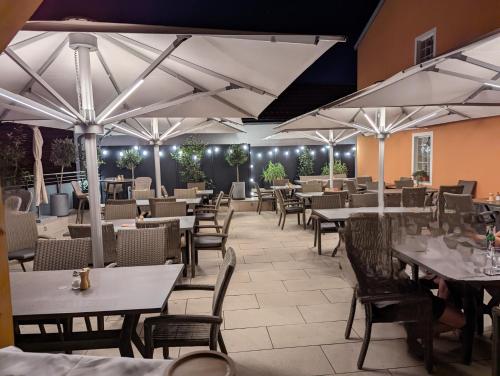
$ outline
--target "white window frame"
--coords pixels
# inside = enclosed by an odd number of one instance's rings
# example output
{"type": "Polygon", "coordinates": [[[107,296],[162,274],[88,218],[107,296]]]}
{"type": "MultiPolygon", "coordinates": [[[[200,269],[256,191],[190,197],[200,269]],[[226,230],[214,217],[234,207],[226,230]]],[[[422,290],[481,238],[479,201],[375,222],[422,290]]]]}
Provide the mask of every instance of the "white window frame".
{"type": "Polygon", "coordinates": [[[429,177],[429,181],[427,182],[422,182],[419,184],[426,185],[432,185],[433,175],[433,133],[434,132],[431,131],[427,132],[422,132],[412,133],[412,144],[411,157],[412,155],[411,162],[411,171],[412,177],[415,170],[415,139],[421,137],[430,137],[430,145],[431,149],[430,154],[430,162],[429,177]]]}
{"type": "Polygon", "coordinates": [[[432,57],[436,57],[436,48],[437,40],[436,31],[436,27],[434,27],[434,28],[416,37],[414,43],[414,64],[417,65],[415,64],[426,63],[424,62],[417,63],[417,56],[418,42],[422,41],[429,38],[429,37],[433,37],[434,42],[433,45],[432,57]]]}

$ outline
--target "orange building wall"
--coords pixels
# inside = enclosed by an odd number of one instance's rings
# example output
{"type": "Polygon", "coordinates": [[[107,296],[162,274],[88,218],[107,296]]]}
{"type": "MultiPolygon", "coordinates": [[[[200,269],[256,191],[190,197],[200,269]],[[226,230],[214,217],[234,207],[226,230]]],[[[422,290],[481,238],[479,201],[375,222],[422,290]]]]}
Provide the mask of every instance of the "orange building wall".
{"type": "MultiPolygon", "coordinates": [[[[414,64],[414,41],[416,37],[436,27],[436,55],[458,48],[500,27],[500,0],[386,0],[358,47],[358,89],[362,88],[384,79],[414,64]]],[[[490,192],[500,191],[500,175],[495,171],[500,162],[500,148],[491,141],[500,139],[500,117],[478,120],[458,122],[429,128],[421,131],[433,131],[433,186],[456,183],[460,179],[478,180],[476,197],[485,197],[490,192]]],[[[412,149],[412,130],[393,135],[386,141],[385,156],[385,181],[391,182],[400,177],[411,175],[412,149]]],[[[357,148],[357,175],[369,175],[376,177],[378,173],[378,142],[375,138],[359,136],[357,148]]]]}

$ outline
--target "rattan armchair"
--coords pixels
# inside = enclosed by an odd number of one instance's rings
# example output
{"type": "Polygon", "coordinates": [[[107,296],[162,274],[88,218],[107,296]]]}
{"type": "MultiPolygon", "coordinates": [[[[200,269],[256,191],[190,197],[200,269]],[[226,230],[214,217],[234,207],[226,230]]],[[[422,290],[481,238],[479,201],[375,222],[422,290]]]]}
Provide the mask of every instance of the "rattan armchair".
{"type": "Polygon", "coordinates": [[[169,347],[176,347],[208,346],[212,350],[217,350],[217,343],[222,352],[228,354],[220,330],[223,321],[222,314],[222,308],[227,289],[236,265],[236,256],[233,248],[228,248],[218,274],[217,280],[215,286],[207,285],[178,285],[175,290],[203,290],[214,291],[212,303],[212,315],[172,315],[166,314],[161,316],[146,318],[144,324],[145,358],[153,358],[153,353],[155,348],[162,347],[164,359],[169,357],[169,347]]]}
{"type": "Polygon", "coordinates": [[[274,192],[270,191],[262,191],[258,183],[254,181],[254,185],[258,198],[257,210],[256,210],[259,215],[261,214],[262,208],[264,202],[271,202],[273,206],[274,207],[276,203],[275,201],[275,197],[274,192]]]}
{"type": "Polygon", "coordinates": [[[378,194],[376,193],[361,193],[357,194],[350,194],[349,197],[349,207],[353,208],[368,207],[377,207],[378,205],[378,194]]]}
{"type": "Polygon", "coordinates": [[[400,207],[401,205],[401,200],[402,194],[399,192],[387,192],[385,193],[384,194],[384,203],[385,207],[400,207]]]}
{"type": "Polygon", "coordinates": [[[300,218],[302,214],[303,229],[306,229],[305,208],[303,201],[295,200],[289,200],[285,199],[281,190],[275,190],[275,192],[277,203],[279,218],[278,226],[280,226],[283,231],[285,223],[287,214],[297,214],[298,225],[300,225],[300,218]]]}
{"type": "Polygon", "coordinates": [[[196,218],[196,223],[203,222],[213,222],[217,227],[218,225],[217,216],[220,209],[220,206],[224,193],[221,191],[217,197],[214,205],[208,204],[198,205],[194,210],[194,214],[196,218]]]}
{"type": "MultiPolygon", "coordinates": [[[[103,252],[104,264],[116,262],[116,237],[113,224],[109,223],[102,223],[103,248],[103,252]]],[[[85,238],[91,238],[91,224],[68,224],[69,233],[72,239],[85,238]]],[[[88,261],[88,265],[93,263],[92,254],[91,254],[88,261]]]]}
{"type": "MultiPolygon", "coordinates": [[[[181,243],[180,224],[180,220],[176,218],[172,218],[156,221],[136,221],[136,228],[140,229],[145,228],[165,228],[167,234],[165,246],[165,260],[170,260],[174,263],[181,263],[181,243]]],[[[183,259],[187,262],[187,255],[184,255],[183,259]]]]}
{"type": "Polygon", "coordinates": [[[165,198],[169,196],[168,193],[168,192],[165,186],[163,185],[161,185],[161,194],[163,198],[165,198]]]}
{"type": "Polygon", "coordinates": [[[165,264],[166,260],[165,252],[168,241],[168,232],[166,227],[158,227],[154,228],[142,228],[122,230],[118,231],[117,238],[117,263],[108,265],[112,267],[116,266],[120,267],[135,266],[160,265],[165,264]]]}
{"type": "Polygon", "coordinates": [[[71,184],[76,197],[78,200],[78,205],[76,219],[76,223],[83,223],[84,207],[87,202],[88,204],[88,194],[83,192],[80,185],[79,181],[74,180],[70,182],[72,183],[71,184]]]}
{"type": "Polygon", "coordinates": [[[356,187],[356,182],[353,180],[344,180],[344,185],[349,194],[357,194],[358,192],[357,185],[356,187]]]}
{"type": "Polygon", "coordinates": [[[136,177],[134,181],[134,189],[137,190],[150,190],[152,181],[152,178],[148,177],[136,177]]]}
{"type": "Polygon", "coordinates": [[[6,211],[19,211],[22,203],[22,199],[18,196],[10,196],[5,199],[4,203],[4,207],[6,211]]]}
{"type": "MultiPolygon", "coordinates": [[[[343,189],[344,183],[344,179],[343,179],[336,178],[332,179],[332,187],[328,189],[331,189],[335,191],[340,191],[343,189]]],[[[326,189],[325,190],[326,192],[326,189]]]]}
{"type": "Polygon", "coordinates": [[[403,187],[402,190],[402,203],[403,207],[424,207],[426,199],[426,187],[403,187]]]}
{"type": "Polygon", "coordinates": [[[8,189],[3,192],[3,196],[4,200],[9,197],[12,196],[17,196],[21,198],[22,199],[22,203],[20,209],[18,210],[24,212],[28,212],[30,211],[33,200],[33,193],[30,191],[26,189],[8,189]]]}
{"type": "MultiPolygon", "coordinates": [[[[335,222],[325,222],[315,215],[310,215],[313,220],[314,234],[314,246],[317,246],[319,256],[322,252],[321,239],[322,234],[327,233],[338,232],[340,227],[339,223],[335,222]]],[[[332,194],[320,196],[315,196],[311,197],[311,210],[320,209],[333,209],[340,208],[344,206],[341,201],[342,197],[339,192],[338,194],[332,194]]]]}
{"type": "Polygon", "coordinates": [[[191,256],[190,260],[191,264],[191,277],[194,278],[196,271],[196,266],[198,263],[198,252],[201,250],[221,251],[223,258],[226,253],[226,245],[229,234],[229,229],[234,212],[234,208],[231,208],[225,218],[223,226],[215,225],[195,225],[195,232],[193,235],[193,245],[191,248],[191,256]],[[215,229],[221,232],[199,232],[200,229],[215,229]]]}
{"type": "Polygon", "coordinates": [[[192,188],[186,189],[175,188],[174,191],[174,196],[177,198],[181,198],[185,199],[190,198],[196,198],[197,196],[196,191],[197,193],[197,189],[196,188],[192,188]]]}
{"type": "Polygon", "coordinates": [[[462,194],[463,190],[463,185],[456,185],[454,186],[440,186],[438,191],[436,207],[435,216],[437,218],[440,228],[443,224],[442,220],[445,210],[445,200],[444,195],[445,193],[462,194]]]}
{"type": "Polygon", "coordinates": [[[322,182],[320,181],[309,181],[309,182],[302,184],[302,191],[303,193],[314,192],[322,192],[323,188],[322,182]]]}
{"type": "Polygon", "coordinates": [[[372,177],[370,176],[360,176],[356,178],[356,182],[359,184],[365,184],[369,182],[372,182],[372,177]]]}
{"type": "Polygon", "coordinates": [[[414,187],[414,183],[412,179],[399,179],[401,180],[396,180],[395,183],[396,188],[401,189],[407,187],[407,188],[414,187]]]}
{"type": "Polygon", "coordinates": [[[477,184],[477,181],[461,180],[459,180],[457,184],[457,185],[461,185],[464,187],[462,193],[465,194],[469,194],[473,197],[475,196],[475,192],[477,184]]]}
{"type": "Polygon", "coordinates": [[[149,199],[151,214],[152,218],[165,217],[172,217],[187,216],[187,206],[186,202],[181,201],[177,202],[175,197],[168,197],[170,198],[156,199],[149,199]]]}
{"type": "Polygon", "coordinates": [[[88,266],[88,261],[92,251],[90,238],[82,238],[78,239],[40,239],[37,243],[33,266],[33,271],[62,270],[73,270],[81,269],[88,266]]]}
{"type": "Polygon", "coordinates": [[[365,331],[357,365],[358,369],[362,369],[370,341],[373,323],[398,322],[405,322],[410,340],[420,336],[424,349],[425,366],[428,372],[432,372],[433,364],[432,355],[433,345],[432,306],[430,297],[418,291],[408,279],[398,279],[394,272],[391,250],[390,218],[386,215],[380,219],[377,213],[352,215],[346,223],[344,234],[347,256],[354,271],[358,284],[354,292],[346,329],[345,338],[349,339],[355,314],[357,299],[365,307],[365,331]]]}
{"type": "Polygon", "coordinates": [[[473,226],[478,233],[485,233],[486,227],[488,225],[495,225],[495,220],[496,212],[492,211],[476,212],[472,197],[470,194],[455,194],[446,192],[443,194],[445,202],[445,209],[441,219],[442,224],[447,223],[450,231],[452,231],[456,227],[462,227],[465,225],[473,226]]]}
{"type": "Polygon", "coordinates": [[[131,219],[136,218],[137,212],[136,199],[130,200],[108,200],[104,208],[104,220],[125,219],[131,219]]]}
{"type": "Polygon", "coordinates": [[[222,207],[227,207],[229,208],[231,204],[233,192],[234,190],[234,184],[231,184],[231,187],[228,194],[225,194],[223,191],[223,196],[220,205],[222,207]]]}
{"type": "Polygon", "coordinates": [[[368,190],[378,190],[378,181],[370,181],[365,183],[367,191],[368,190]]]}
{"type": "Polygon", "coordinates": [[[15,260],[20,263],[22,270],[26,271],[24,263],[32,261],[34,259],[36,246],[38,239],[47,237],[39,235],[36,223],[36,215],[31,212],[6,212],[5,221],[5,229],[7,242],[8,258],[9,261],[15,260]]]}
{"type": "Polygon", "coordinates": [[[202,181],[203,182],[188,182],[187,184],[187,188],[190,189],[194,188],[197,190],[205,190],[206,188],[206,182],[202,181]]]}

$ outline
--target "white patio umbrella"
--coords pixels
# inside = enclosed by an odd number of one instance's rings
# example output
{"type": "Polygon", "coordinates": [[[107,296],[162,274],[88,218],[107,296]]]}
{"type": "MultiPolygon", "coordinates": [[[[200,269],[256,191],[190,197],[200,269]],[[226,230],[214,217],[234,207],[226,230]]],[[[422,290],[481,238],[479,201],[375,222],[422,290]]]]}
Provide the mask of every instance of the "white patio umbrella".
{"type": "Polygon", "coordinates": [[[271,139],[276,140],[308,140],[315,141],[328,146],[329,152],[329,182],[330,188],[333,188],[333,180],[334,174],[333,170],[334,160],[334,147],[339,143],[357,135],[361,131],[355,130],[348,130],[344,129],[336,130],[331,129],[326,131],[317,130],[315,131],[293,131],[274,134],[265,138],[267,140],[271,139]]]}
{"type": "Polygon", "coordinates": [[[270,34],[156,26],[100,23],[73,20],[68,21],[28,22],[0,57],[0,121],[12,121],[25,122],[55,120],[62,126],[85,135],[85,143],[94,265],[102,267],[102,232],[100,220],[99,185],[97,171],[96,136],[114,127],[124,129],[153,138],[151,131],[135,118],[142,117],[256,117],[292,82],[321,55],[338,42],[343,41],[343,37],[270,34]]]}
{"type": "Polygon", "coordinates": [[[47,192],[45,186],[44,178],[42,161],[41,161],[43,146],[43,138],[39,129],[40,128],[35,126],[31,129],[33,129],[33,155],[35,160],[33,169],[34,171],[34,187],[35,205],[38,209],[42,203],[47,205],[48,201],[47,192]]]}
{"type": "Polygon", "coordinates": [[[379,206],[383,207],[384,157],[385,139],[394,133],[410,129],[476,118],[500,116],[500,32],[496,32],[481,39],[474,43],[403,71],[381,82],[286,122],[277,127],[278,131],[301,131],[354,128],[365,135],[375,135],[379,140],[379,206]]]}

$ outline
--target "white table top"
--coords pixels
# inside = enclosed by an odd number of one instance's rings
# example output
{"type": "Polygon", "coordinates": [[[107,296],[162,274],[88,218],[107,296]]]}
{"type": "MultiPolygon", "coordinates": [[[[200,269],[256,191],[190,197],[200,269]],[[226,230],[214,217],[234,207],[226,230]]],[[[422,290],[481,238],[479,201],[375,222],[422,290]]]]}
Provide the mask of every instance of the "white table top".
{"type": "MultiPolygon", "coordinates": [[[[194,216],[179,216],[175,217],[148,217],[143,219],[144,222],[156,222],[164,220],[175,219],[179,219],[180,223],[180,231],[192,231],[194,228],[196,217],[194,216]]],[[[119,219],[115,220],[103,221],[114,225],[115,233],[119,230],[133,229],[136,228],[136,219],[119,219]]]]}
{"type": "MultiPolygon", "coordinates": [[[[316,209],[312,212],[317,215],[322,219],[328,221],[340,221],[347,220],[352,214],[363,213],[379,213],[380,209],[377,207],[363,207],[359,208],[350,208],[328,209],[316,209]]],[[[404,213],[433,213],[430,207],[421,208],[393,207],[387,207],[383,209],[383,213],[391,214],[404,213]]]]}
{"type": "MultiPolygon", "coordinates": [[[[186,202],[188,206],[189,205],[197,205],[201,203],[201,197],[196,197],[198,198],[191,198],[181,199],[183,198],[176,199],[176,202],[186,202]]],[[[137,199],[136,202],[137,206],[149,206],[149,200],[147,199],[137,199]]]]}
{"type": "Polygon", "coordinates": [[[318,196],[323,196],[324,194],[324,192],[296,192],[295,195],[300,198],[308,198],[318,196]]]}
{"type": "Polygon", "coordinates": [[[213,195],[213,190],[211,189],[207,189],[209,190],[197,190],[196,193],[197,196],[206,196],[213,195]]]}
{"type": "Polygon", "coordinates": [[[295,185],[291,184],[293,185],[276,186],[271,186],[271,189],[276,190],[294,189],[298,189],[302,187],[299,185],[295,185]]]}

